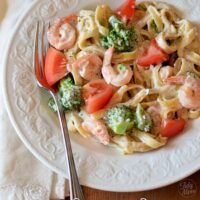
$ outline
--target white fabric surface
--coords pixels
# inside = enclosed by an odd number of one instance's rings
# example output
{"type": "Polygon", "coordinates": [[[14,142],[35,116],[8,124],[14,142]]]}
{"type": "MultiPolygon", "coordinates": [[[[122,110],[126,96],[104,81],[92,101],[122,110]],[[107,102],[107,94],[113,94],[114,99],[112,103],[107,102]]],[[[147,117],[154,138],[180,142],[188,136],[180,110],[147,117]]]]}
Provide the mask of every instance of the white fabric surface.
{"type": "MultiPolygon", "coordinates": [[[[0,159],[0,200],[37,200],[60,199],[64,199],[67,190],[66,189],[65,179],[57,175],[37,160],[26,148],[19,139],[9,120],[3,103],[2,90],[0,92],[0,159]]],[[[0,48],[0,70],[2,70],[3,53],[15,25],[17,20],[21,13],[25,11],[27,7],[31,4],[32,0],[8,0],[8,11],[6,16],[0,26],[0,39],[1,43],[0,48]]],[[[2,12],[1,9],[2,8],[0,5],[0,12],[2,12]]],[[[0,80],[2,82],[2,76],[0,80]]]]}

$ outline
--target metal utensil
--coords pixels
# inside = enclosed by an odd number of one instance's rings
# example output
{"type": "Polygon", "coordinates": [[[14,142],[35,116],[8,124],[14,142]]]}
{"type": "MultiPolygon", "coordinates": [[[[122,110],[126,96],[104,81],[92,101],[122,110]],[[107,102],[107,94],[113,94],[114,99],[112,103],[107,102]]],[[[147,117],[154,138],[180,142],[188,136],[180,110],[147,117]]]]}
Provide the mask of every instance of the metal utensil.
{"type": "Polygon", "coordinates": [[[61,129],[64,144],[67,161],[68,172],[69,176],[70,196],[71,200],[85,200],[82,190],[81,186],[80,186],[76,170],[73,156],[72,151],[71,144],[64,112],[63,106],[59,103],[57,94],[53,88],[49,86],[44,75],[43,66],[44,66],[44,62],[49,45],[47,39],[45,32],[45,27],[44,23],[40,23],[42,24],[41,31],[39,30],[41,25],[38,21],[37,23],[35,36],[34,47],[34,52],[33,65],[34,67],[36,80],[39,87],[44,89],[51,94],[57,106],[57,112],[61,129]],[[41,35],[40,40],[39,39],[39,35],[41,35]]]}

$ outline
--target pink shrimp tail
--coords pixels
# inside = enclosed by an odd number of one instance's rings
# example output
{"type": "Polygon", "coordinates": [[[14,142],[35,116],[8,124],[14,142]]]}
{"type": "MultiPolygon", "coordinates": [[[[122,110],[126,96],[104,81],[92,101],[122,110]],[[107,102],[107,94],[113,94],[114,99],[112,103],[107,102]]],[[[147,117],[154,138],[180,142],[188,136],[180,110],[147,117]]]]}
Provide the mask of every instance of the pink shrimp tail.
{"type": "Polygon", "coordinates": [[[184,84],[185,81],[185,77],[183,76],[173,76],[169,77],[163,81],[167,84],[180,84],[180,85],[184,84]]]}
{"type": "Polygon", "coordinates": [[[109,144],[111,139],[109,134],[108,133],[106,126],[102,123],[98,121],[98,122],[94,123],[96,122],[90,122],[86,121],[82,123],[82,127],[87,131],[91,132],[102,144],[107,145],[109,144]]]}
{"type": "Polygon", "coordinates": [[[114,51],[114,47],[111,47],[107,50],[106,51],[104,57],[104,65],[110,65],[111,63],[112,58],[114,51]]]}

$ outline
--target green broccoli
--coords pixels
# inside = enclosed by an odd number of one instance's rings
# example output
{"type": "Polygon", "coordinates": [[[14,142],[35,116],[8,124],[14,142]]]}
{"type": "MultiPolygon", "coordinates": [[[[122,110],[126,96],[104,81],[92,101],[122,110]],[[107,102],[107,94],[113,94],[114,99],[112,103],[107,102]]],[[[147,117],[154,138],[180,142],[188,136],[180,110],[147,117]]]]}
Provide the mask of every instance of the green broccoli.
{"type": "Polygon", "coordinates": [[[110,32],[109,33],[106,37],[102,37],[101,42],[102,46],[107,49],[111,47],[114,47],[117,52],[129,51],[134,50],[137,44],[137,35],[135,29],[132,27],[129,28],[124,26],[124,25],[121,21],[120,22],[116,16],[111,16],[109,19],[110,28],[110,32]]]}
{"type": "Polygon", "coordinates": [[[81,106],[82,106],[84,102],[82,98],[82,88],[80,86],[74,85],[74,84],[71,78],[68,77],[60,81],[59,92],[59,99],[64,108],[68,111],[77,110],[79,110],[81,106]]]}
{"type": "Polygon", "coordinates": [[[120,106],[112,108],[109,110],[108,111],[105,118],[107,124],[109,128],[111,128],[114,133],[116,134],[123,135],[125,134],[133,128],[134,124],[134,112],[130,107],[123,105],[121,106],[120,106]]]}
{"type": "Polygon", "coordinates": [[[146,132],[150,132],[151,128],[152,128],[153,122],[150,115],[144,110],[140,104],[138,104],[136,110],[134,118],[134,120],[136,128],[138,128],[138,129],[146,132]]]}
{"type": "Polygon", "coordinates": [[[48,102],[48,105],[53,112],[57,112],[57,107],[53,98],[50,98],[48,102]]]}

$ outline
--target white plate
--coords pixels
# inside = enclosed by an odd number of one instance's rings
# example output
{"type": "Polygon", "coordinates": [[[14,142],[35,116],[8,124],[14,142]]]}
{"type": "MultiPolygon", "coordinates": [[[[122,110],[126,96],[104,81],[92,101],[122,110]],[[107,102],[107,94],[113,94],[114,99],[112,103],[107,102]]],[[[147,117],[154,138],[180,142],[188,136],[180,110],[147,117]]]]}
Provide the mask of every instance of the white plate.
{"type": "MultiPolygon", "coordinates": [[[[47,96],[40,91],[35,84],[32,65],[33,43],[34,33],[37,19],[48,21],[54,19],[58,16],[67,15],[71,13],[76,12],[82,8],[91,8],[100,3],[106,2],[115,8],[120,4],[121,0],[110,0],[106,1],[96,0],[42,0],[34,3],[19,22],[8,47],[4,65],[4,83],[3,88],[6,105],[12,123],[21,139],[31,152],[48,167],[63,176],[68,177],[67,172],[66,163],[61,136],[58,124],[57,118],[47,107],[47,96]]],[[[73,151],[81,183],[88,186],[100,189],[114,191],[141,191],[161,187],[179,180],[197,171],[200,167],[200,120],[195,120],[187,129],[185,133],[173,139],[164,147],[158,150],[147,153],[138,153],[133,155],[127,156],[122,155],[113,148],[105,147],[92,139],[84,139],[77,135],[71,135],[73,143],[73,151]]],[[[200,17],[199,13],[200,7],[200,1],[196,0],[167,0],[165,1],[172,4],[181,11],[185,13],[184,17],[195,22],[200,21],[200,17]]]]}

